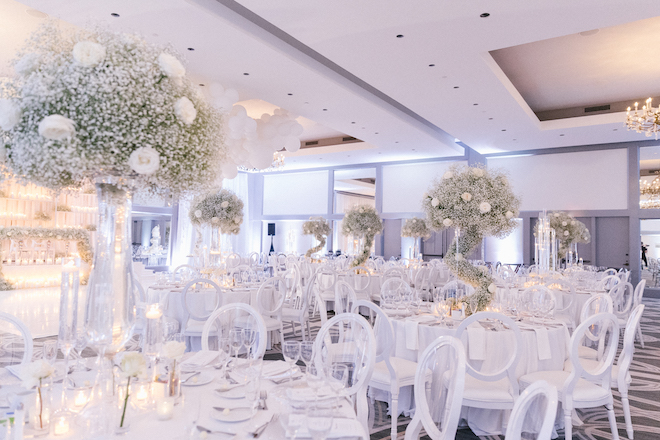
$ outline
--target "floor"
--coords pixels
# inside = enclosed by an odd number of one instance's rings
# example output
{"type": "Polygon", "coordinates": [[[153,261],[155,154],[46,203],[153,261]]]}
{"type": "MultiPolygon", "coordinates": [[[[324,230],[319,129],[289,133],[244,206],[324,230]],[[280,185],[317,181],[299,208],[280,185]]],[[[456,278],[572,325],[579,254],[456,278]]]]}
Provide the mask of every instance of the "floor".
{"type": "MultiPolygon", "coordinates": [[[[644,301],[647,306],[642,321],[645,344],[643,350],[638,343],[631,371],[633,381],[630,388],[630,401],[636,440],[654,440],[660,437],[660,330],[656,324],[660,319],[660,300],[649,298],[644,301]]],[[[26,322],[31,331],[35,333],[35,358],[41,357],[43,342],[53,338],[57,332],[58,302],[58,289],[40,289],[33,291],[0,292],[0,310],[17,315],[26,322]]],[[[574,428],[574,439],[594,440],[612,439],[604,407],[597,409],[579,412],[584,425],[574,428]]],[[[371,432],[371,439],[390,439],[390,419],[387,415],[387,404],[377,401],[372,409],[375,413],[375,422],[371,432]]],[[[620,401],[615,390],[615,406],[620,436],[627,439],[620,401]]],[[[499,439],[504,437],[496,436],[477,437],[468,429],[459,429],[456,438],[461,440],[476,439],[499,439]]],[[[409,419],[403,416],[398,419],[399,438],[403,438],[409,419]]],[[[266,353],[266,359],[282,359],[279,345],[266,353]]],[[[313,322],[312,333],[317,333],[320,322],[313,322]]],[[[82,356],[94,356],[93,352],[87,349],[82,356]]],[[[285,339],[293,337],[289,326],[285,339]]],[[[559,439],[564,438],[561,431],[559,439]]]]}

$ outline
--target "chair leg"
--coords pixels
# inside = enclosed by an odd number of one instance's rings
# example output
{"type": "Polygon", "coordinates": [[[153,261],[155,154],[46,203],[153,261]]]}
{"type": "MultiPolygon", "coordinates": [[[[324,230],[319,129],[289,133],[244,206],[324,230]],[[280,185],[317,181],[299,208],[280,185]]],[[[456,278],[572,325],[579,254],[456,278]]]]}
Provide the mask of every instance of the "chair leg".
{"type": "Polygon", "coordinates": [[[406,429],[405,434],[405,440],[415,440],[419,439],[422,426],[421,417],[416,413],[412,420],[406,429]]]}
{"type": "Polygon", "coordinates": [[[565,434],[565,440],[572,440],[572,409],[570,409],[564,408],[564,412],[565,434]]]}
{"type": "Polygon", "coordinates": [[[398,435],[397,429],[398,423],[398,393],[392,393],[391,406],[390,405],[391,413],[391,439],[396,440],[398,435]]]}
{"type": "Polygon", "coordinates": [[[612,439],[615,440],[619,440],[618,429],[616,421],[616,418],[613,409],[613,404],[609,403],[611,404],[606,405],[606,406],[608,413],[608,417],[612,434],[612,439]]]}
{"type": "Polygon", "coordinates": [[[641,325],[638,325],[637,330],[637,335],[639,339],[641,347],[644,348],[644,342],[643,335],[641,331],[641,325]]]}
{"type": "Polygon", "coordinates": [[[634,439],[633,438],[634,434],[631,418],[630,408],[628,396],[628,392],[621,392],[621,397],[623,409],[626,428],[627,435],[630,440],[634,439]]]}

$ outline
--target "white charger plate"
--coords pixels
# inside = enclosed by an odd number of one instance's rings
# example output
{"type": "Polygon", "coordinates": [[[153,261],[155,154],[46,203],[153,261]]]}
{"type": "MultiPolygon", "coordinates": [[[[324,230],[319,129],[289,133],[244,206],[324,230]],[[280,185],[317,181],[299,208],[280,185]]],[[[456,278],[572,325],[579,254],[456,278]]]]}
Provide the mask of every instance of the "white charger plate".
{"type": "Polygon", "coordinates": [[[231,409],[226,414],[224,411],[220,411],[213,409],[211,413],[211,417],[216,420],[223,422],[227,422],[232,423],[245,421],[250,419],[254,414],[253,409],[241,408],[231,409]]]}
{"type": "Polygon", "coordinates": [[[215,377],[211,373],[207,372],[202,372],[197,376],[192,378],[184,383],[181,383],[182,386],[198,386],[205,385],[213,381],[215,377]]]}
{"type": "Polygon", "coordinates": [[[214,390],[216,396],[228,399],[240,399],[245,397],[245,390],[242,385],[223,390],[218,389],[214,390]]]}

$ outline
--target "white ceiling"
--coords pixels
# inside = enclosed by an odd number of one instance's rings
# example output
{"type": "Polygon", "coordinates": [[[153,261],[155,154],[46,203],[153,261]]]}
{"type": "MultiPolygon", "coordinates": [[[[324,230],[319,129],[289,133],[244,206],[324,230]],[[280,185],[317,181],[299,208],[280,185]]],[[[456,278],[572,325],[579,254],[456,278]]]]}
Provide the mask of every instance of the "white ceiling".
{"type": "MultiPolygon", "coordinates": [[[[242,101],[260,100],[282,107],[311,121],[304,136],[313,138],[312,131],[347,134],[362,140],[372,148],[347,148],[296,157],[296,167],[327,166],[453,156],[463,154],[454,137],[480,152],[486,153],[641,140],[645,136],[624,130],[621,113],[539,122],[521,95],[488,52],[660,16],[660,3],[656,0],[637,0],[632,8],[629,0],[563,0],[543,1],[477,0],[462,2],[377,0],[317,2],[306,0],[162,0],[91,2],[87,0],[22,0],[24,4],[81,27],[100,22],[114,29],[141,32],[149,41],[170,42],[188,59],[188,69],[200,83],[215,81],[238,90],[242,101]]],[[[647,64],[648,58],[660,59],[647,49],[622,59],[631,43],[618,43],[618,37],[609,39],[613,51],[601,51],[588,57],[569,44],[558,45],[552,50],[576,61],[559,84],[557,99],[572,98],[571,86],[580,88],[580,101],[599,93],[605,85],[624,99],[659,93],[656,83],[642,83],[660,75],[657,60],[647,64]],[[639,82],[627,72],[626,81],[608,84],[613,75],[621,77],[622,67],[644,72],[639,82]],[[590,75],[597,66],[598,79],[590,75]]],[[[16,48],[16,41],[35,26],[35,20],[12,0],[0,0],[0,66],[16,48]],[[8,32],[5,23],[13,24],[8,32]]],[[[643,28],[649,46],[658,40],[657,29],[645,28],[632,24],[627,32],[643,28]]],[[[546,75],[537,80],[544,84],[555,82],[553,72],[541,72],[546,75]]],[[[604,31],[578,41],[608,37],[604,31]]]]}

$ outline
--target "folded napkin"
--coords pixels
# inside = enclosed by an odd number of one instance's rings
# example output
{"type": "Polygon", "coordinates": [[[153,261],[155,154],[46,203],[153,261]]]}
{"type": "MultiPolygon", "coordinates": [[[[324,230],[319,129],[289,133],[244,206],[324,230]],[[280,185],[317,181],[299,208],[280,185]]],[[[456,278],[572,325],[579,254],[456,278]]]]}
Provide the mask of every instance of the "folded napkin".
{"type": "Polygon", "coordinates": [[[285,362],[280,360],[281,361],[268,362],[264,362],[262,369],[262,376],[268,379],[281,375],[290,371],[289,365],[285,362]]]}
{"type": "Polygon", "coordinates": [[[186,371],[197,370],[209,364],[215,360],[218,356],[218,352],[206,350],[201,351],[197,352],[192,356],[185,360],[180,364],[182,371],[185,370],[186,371]]]}
{"type": "Polygon", "coordinates": [[[304,388],[286,388],[286,394],[289,399],[297,401],[312,401],[316,400],[317,396],[321,399],[329,397],[333,397],[336,395],[329,386],[324,386],[315,391],[314,389],[306,387],[304,388]]]}
{"type": "Polygon", "coordinates": [[[539,327],[534,329],[536,335],[538,355],[538,360],[546,360],[551,359],[552,355],[551,350],[549,338],[548,331],[545,327],[539,327]]]}
{"type": "Polygon", "coordinates": [[[468,355],[471,360],[485,360],[486,348],[486,330],[480,325],[478,326],[471,326],[467,328],[468,342],[468,355]]]}
{"type": "MultiPolygon", "coordinates": [[[[341,438],[348,437],[352,438],[356,437],[356,433],[364,432],[357,419],[343,418],[335,418],[333,421],[331,430],[327,438],[341,438]]],[[[300,428],[296,431],[295,438],[312,438],[307,428],[305,421],[305,415],[301,414],[300,428]]]]}
{"type": "Polygon", "coordinates": [[[406,348],[410,350],[418,350],[418,325],[419,323],[415,320],[409,319],[405,321],[405,330],[406,348]]]}

